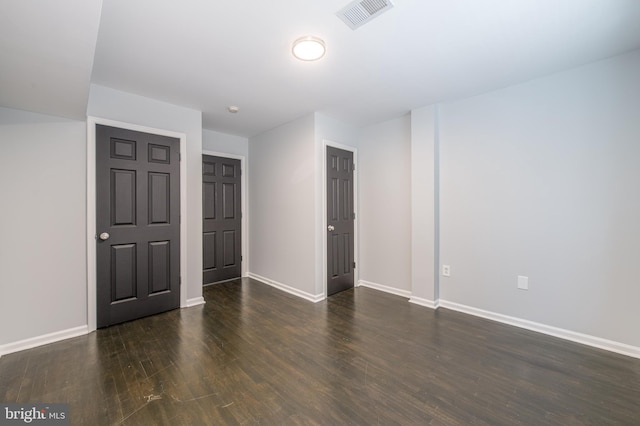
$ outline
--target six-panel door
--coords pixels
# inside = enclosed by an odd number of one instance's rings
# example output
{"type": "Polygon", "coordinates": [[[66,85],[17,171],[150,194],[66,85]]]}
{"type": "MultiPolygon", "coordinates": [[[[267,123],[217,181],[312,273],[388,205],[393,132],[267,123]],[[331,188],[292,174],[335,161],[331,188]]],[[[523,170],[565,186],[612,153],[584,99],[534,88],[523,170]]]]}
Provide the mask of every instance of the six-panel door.
{"type": "Polygon", "coordinates": [[[241,273],[241,177],[240,160],[215,156],[203,155],[203,285],[240,277],[241,273]]]}
{"type": "Polygon", "coordinates": [[[96,150],[97,290],[97,326],[102,327],[162,312],[179,307],[180,295],[180,252],[179,139],[100,125],[96,125],[96,150]]]}
{"type": "Polygon", "coordinates": [[[327,176],[327,296],[354,287],[354,268],[354,224],[355,220],[354,211],[354,165],[352,152],[329,146],[326,147],[327,176]]]}

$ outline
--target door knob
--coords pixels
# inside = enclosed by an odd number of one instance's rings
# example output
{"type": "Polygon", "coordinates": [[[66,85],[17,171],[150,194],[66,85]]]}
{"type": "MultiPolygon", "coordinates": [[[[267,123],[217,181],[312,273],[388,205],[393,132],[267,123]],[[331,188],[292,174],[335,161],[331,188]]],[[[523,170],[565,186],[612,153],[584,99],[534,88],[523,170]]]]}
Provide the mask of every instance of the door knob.
{"type": "Polygon", "coordinates": [[[100,240],[104,240],[102,241],[108,240],[110,236],[109,233],[105,232],[104,232],[99,235],[100,240]]]}
{"type": "Polygon", "coordinates": [[[333,225],[328,225],[328,230],[330,231],[334,231],[334,229],[335,229],[333,225]]]}

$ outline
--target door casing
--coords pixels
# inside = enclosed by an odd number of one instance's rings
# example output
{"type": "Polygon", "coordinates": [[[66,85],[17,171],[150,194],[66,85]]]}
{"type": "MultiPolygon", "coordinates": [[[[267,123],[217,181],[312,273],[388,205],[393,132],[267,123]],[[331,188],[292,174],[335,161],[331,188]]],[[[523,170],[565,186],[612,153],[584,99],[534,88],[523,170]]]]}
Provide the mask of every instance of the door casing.
{"type": "Polygon", "coordinates": [[[187,260],[187,201],[186,196],[187,168],[185,156],[186,150],[186,134],[102,118],[89,116],[87,120],[87,310],[88,332],[96,331],[97,325],[97,262],[96,237],[97,233],[96,226],[96,123],[109,126],[172,137],[180,140],[180,153],[183,158],[180,162],[180,214],[183,219],[180,224],[180,269],[181,273],[180,300],[180,307],[187,307],[187,285],[188,281],[187,260]]]}
{"type": "Polygon", "coordinates": [[[224,153],[215,151],[203,150],[202,154],[207,155],[240,160],[241,176],[241,209],[242,213],[241,226],[241,251],[242,255],[241,270],[241,276],[244,277],[248,276],[249,255],[248,248],[248,211],[246,207],[246,202],[247,192],[246,185],[248,173],[246,166],[246,157],[244,156],[224,153]]]}
{"type": "Polygon", "coordinates": [[[355,165],[353,198],[353,204],[355,216],[354,225],[354,260],[356,263],[356,267],[354,271],[354,287],[359,287],[359,272],[360,268],[359,253],[359,210],[358,201],[359,197],[358,182],[358,173],[359,169],[358,164],[357,148],[347,145],[328,140],[323,140],[322,153],[322,215],[323,221],[322,226],[322,230],[323,282],[323,299],[327,299],[327,281],[328,277],[327,270],[328,263],[327,252],[327,228],[328,224],[327,213],[327,165],[326,156],[327,146],[338,148],[353,153],[353,161],[355,165]]]}

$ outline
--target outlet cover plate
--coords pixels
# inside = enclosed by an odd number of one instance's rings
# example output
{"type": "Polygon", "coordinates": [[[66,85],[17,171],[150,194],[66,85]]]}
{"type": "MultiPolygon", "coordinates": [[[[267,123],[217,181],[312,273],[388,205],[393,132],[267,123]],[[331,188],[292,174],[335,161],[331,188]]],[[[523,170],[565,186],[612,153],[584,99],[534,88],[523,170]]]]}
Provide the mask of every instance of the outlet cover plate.
{"type": "Polygon", "coordinates": [[[517,279],[517,288],[523,290],[528,290],[528,277],[524,276],[518,276],[517,279]]]}
{"type": "Polygon", "coordinates": [[[446,277],[449,277],[451,272],[450,267],[450,265],[442,265],[442,275],[446,277]]]}

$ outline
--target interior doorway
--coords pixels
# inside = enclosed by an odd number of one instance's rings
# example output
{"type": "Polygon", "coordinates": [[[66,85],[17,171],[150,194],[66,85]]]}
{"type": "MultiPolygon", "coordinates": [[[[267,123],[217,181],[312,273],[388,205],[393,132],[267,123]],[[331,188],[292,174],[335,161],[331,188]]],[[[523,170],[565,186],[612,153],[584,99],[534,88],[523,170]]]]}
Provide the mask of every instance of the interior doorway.
{"type": "Polygon", "coordinates": [[[243,259],[242,250],[242,165],[240,159],[203,154],[202,164],[203,218],[203,284],[205,285],[242,277],[242,263],[243,259]]]}
{"type": "Polygon", "coordinates": [[[354,287],[355,283],[355,225],[355,171],[354,152],[333,146],[326,145],[326,221],[327,275],[326,290],[328,296],[354,287]]]}
{"type": "Polygon", "coordinates": [[[97,327],[104,327],[180,307],[180,142],[178,138],[97,124],[95,145],[96,161],[96,228],[98,236],[95,240],[97,273],[97,327]]]}

